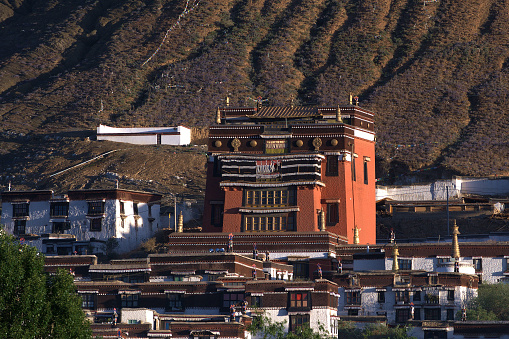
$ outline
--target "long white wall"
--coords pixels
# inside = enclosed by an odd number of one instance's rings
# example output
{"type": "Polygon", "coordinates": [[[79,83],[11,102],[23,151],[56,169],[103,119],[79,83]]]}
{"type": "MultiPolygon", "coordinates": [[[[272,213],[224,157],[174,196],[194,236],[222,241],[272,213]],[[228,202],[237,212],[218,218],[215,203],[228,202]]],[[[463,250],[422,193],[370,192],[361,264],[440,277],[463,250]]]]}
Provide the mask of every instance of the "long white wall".
{"type": "Polygon", "coordinates": [[[105,140],[117,142],[121,142],[135,144],[158,144],[158,135],[160,135],[160,144],[169,145],[187,145],[191,143],[191,129],[182,126],[174,127],[159,127],[137,128],[116,128],[103,125],[99,125],[97,129],[97,140],[105,140]],[[164,134],[166,133],[178,133],[176,134],[164,134]]]}
{"type": "Polygon", "coordinates": [[[456,199],[460,198],[464,195],[474,194],[478,195],[491,196],[509,195],[509,178],[482,178],[456,177],[450,180],[441,180],[431,183],[400,186],[377,186],[376,191],[376,200],[380,200],[386,198],[399,201],[411,201],[436,200],[443,201],[447,200],[447,192],[450,199],[456,199]]]}

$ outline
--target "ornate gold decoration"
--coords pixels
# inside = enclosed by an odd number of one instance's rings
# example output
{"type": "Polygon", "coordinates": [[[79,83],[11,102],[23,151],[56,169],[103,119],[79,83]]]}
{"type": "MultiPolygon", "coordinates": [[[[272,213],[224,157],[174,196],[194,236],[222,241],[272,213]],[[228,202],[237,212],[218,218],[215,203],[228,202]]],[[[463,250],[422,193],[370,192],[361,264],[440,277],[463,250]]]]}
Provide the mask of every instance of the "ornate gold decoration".
{"type": "Polygon", "coordinates": [[[457,260],[459,260],[460,256],[460,250],[458,240],[458,234],[460,234],[458,227],[456,223],[456,219],[454,219],[453,229],[452,236],[453,234],[452,243],[452,258],[454,258],[457,260]]]}
{"type": "Polygon", "coordinates": [[[393,263],[392,270],[395,271],[399,271],[399,265],[398,260],[399,252],[397,244],[394,244],[393,251],[393,263]]]}
{"type": "Polygon", "coordinates": [[[250,141],[250,146],[252,147],[256,147],[257,145],[257,141],[253,140],[250,141]]]}
{"type": "Polygon", "coordinates": [[[214,146],[219,148],[220,147],[222,146],[222,142],[218,140],[216,142],[215,140],[214,146]]]}
{"type": "Polygon", "coordinates": [[[331,142],[332,147],[333,146],[337,146],[338,144],[338,140],[336,139],[332,139],[331,142]]]}
{"type": "Polygon", "coordinates": [[[326,222],[325,213],[323,209],[324,208],[322,208],[319,213],[320,225],[320,231],[326,231],[326,222]]]}
{"type": "Polygon", "coordinates": [[[220,109],[218,106],[216,113],[216,124],[221,124],[221,114],[220,109]]]}
{"type": "Polygon", "coordinates": [[[359,229],[356,224],[353,230],[353,243],[355,244],[359,244],[360,242],[359,237],[359,233],[360,229],[359,229]]]}
{"type": "Polygon", "coordinates": [[[238,152],[238,149],[241,145],[241,141],[237,138],[236,138],[232,140],[231,144],[234,149],[234,152],[238,152]]]}
{"type": "Polygon", "coordinates": [[[312,144],[315,148],[315,151],[318,151],[320,147],[321,145],[322,147],[322,140],[319,138],[317,137],[313,139],[312,144]]]}
{"type": "Polygon", "coordinates": [[[297,140],[296,143],[297,148],[298,147],[302,147],[303,145],[303,141],[301,140],[297,140]]]}

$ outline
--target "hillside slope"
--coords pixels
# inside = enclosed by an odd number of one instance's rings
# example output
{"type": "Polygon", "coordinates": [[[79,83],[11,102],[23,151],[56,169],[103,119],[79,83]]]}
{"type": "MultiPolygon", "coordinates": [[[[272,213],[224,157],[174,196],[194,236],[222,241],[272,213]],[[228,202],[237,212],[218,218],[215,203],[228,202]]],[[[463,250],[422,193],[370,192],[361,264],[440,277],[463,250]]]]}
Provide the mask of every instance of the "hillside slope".
{"type": "MultiPolygon", "coordinates": [[[[56,0],[0,0],[0,119],[2,132],[32,135],[94,129],[100,123],[119,126],[189,125],[204,126],[212,122],[215,109],[228,95],[232,105],[253,105],[252,99],[261,96],[271,105],[347,104],[349,93],[359,96],[361,105],[376,112],[378,176],[389,183],[417,171],[421,173],[476,175],[508,175],[509,145],[506,137],[509,97],[509,7],[506,0],[231,0],[214,1],[184,0],[92,0],[76,2],[56,0]]],[[[3,159],[12,159],[22,146],[14,146],[2,138],[3,159]]],[[[9,172],[2,160],[3,185],[9,172]]]]}

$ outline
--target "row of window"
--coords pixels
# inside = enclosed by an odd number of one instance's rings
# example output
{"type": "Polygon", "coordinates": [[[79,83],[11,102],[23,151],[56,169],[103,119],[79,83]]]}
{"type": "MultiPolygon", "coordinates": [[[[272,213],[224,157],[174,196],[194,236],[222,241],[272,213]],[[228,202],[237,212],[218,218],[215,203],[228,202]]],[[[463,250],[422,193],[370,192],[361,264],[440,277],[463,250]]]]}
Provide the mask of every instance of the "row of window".
{"type": "MultiPolygon", "coordinates": [[[[413,316],[413,320],[436,320],[440,321],[442,317],[440,308],[426,308],[422,309],[424,314],[424,319],[422,318],[422,314],[421,308],[414,308],[413,316]]],[[[412,319],[412,312],[410,308],[405,308],[401,309],[396,309],[396,323],[406,323],[410,319],[412,319]]],[[[452,321],[454,320],[455,310],[453,309],[446,309],[446,319],[444,320],[452,321]]]]}
{"type": "MultiPolygon", "coordinates": [[[[50,217],[67,217],[69,214],[69,202],[50,202],[50,217]]],[[[92,215],[105,214],[105,201],[89,201],[88,204],[88,209],[87,214],[92,215]]],[[[13,217],[29,217],[29,203],[27,202],[25,203],[13,203],[13,217]]],[[[133,215],[139,215],[139,203],[133,203],[133,215]]],[[[125,202],[120,201],[120,214],[125,214],[125,202]]],[[[147,205],[149,215],[151,215],[151,205],[147,205]]]]}
{"type": "Polygon", "coordinates": [[[295,205],[295,190],[245,190],[245,206],[265,207],[272,206],[291,206],[295,205]]]}
{"type": "Polygon", "coordinates": [[[257,231],[295,231],[295,223],[294,212],[283,215],[257,216],[244,216],[244,229],[246,232],[257,231]]]}
{"type": "MultiPolygon", "coordinates": [[[[413,302],[419,301],[423,301],[429,304],[439,304],[439,294],[431,293],[426,293],[424,294],[420,291],[413,291],[413,302]]],[[[361,305],[361,291],[346,291],[346,305],[361,305]]],[[[399,303],[410,304],[410,292],[407,290],[403,291],[395,291],[395,302],[399,303]]],[[[386,303],[386,291],[377,291],[377,299],[378,303],[386,303]]],[[[454,301],[455,297],[454,290],[447,290],[447,301],[454,301]]]]}

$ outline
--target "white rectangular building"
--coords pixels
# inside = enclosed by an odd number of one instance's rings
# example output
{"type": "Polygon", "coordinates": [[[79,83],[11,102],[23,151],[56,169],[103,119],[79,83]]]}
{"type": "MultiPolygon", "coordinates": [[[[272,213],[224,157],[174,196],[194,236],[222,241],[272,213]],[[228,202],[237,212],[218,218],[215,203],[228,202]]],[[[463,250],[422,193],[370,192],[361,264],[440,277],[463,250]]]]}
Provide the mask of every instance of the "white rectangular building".
{"type": "Polygon", "coordinates": [[[158,127],[136,128],[116,128],[103,125],[99,125],[97,129],[97,140],[105,140],[117,142],[146,145],[187,145],[191,143],[191,129],[182,126],[172,127],[158,127]]]}
{"type": "Polygon", "coordinates": [[[5,225],[7,232],[11,233],[37,247],[44,253],[49,255],[56,254],[64,255],[73,253],[86,254],[92,245],[102,241],[113,245],[113,250],[119,253],[124,253],[134,249],[143,242],[152,237],[160,227],[160,205],[161,195],[157,194],[119,189],[106,189],[104,190],[73,190],[62,196],[54,196],[52,191],[10,191],[2,193],[2,215],[1,222],[5,225]]]}

